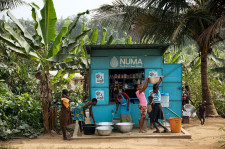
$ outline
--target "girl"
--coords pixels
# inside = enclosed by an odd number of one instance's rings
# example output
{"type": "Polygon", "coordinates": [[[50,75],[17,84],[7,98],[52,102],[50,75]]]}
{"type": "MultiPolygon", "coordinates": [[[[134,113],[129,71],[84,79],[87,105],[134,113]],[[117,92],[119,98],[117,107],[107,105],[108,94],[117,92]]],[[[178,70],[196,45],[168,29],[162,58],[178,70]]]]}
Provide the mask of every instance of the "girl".
{"type": "Polygon", "coordinates": [[[161,98],[161,94],[159,90],[158,91],[158,87],[161,82],[163,78],[161,77],[160,76],[160,81],[156,84],[153,85],[153,93],[149,96],[153,96],[153,100],[154,104],[152,111],[150,113],[149,117],[151,121],[156,129],[157,130],[153,132],[156,133],[160,133],[159,129],[156,125],[155,123],[159,124],[160,126],[164,128],[164,132],[163,130],[164,133],[168,132],[168,129],[161,124],[158,120],[159,119],[164,119],[164,115],[161,104],[160,105],[161,98]]]}
{"type": "Polygon", "coordinates": [[[73,123],[72,120],[72,118],[70,110],[70,102],[72,102],[72,101],[68,96],[68,92],[69,94],[68,90],[64,89],[62,92],[61,100],[62,106],[60,114],[60,124],[63,134],[63,138],[64,140],[68,140],[66,134],[66,126],[73,123]]]}
{"type": "Polygon", "coordinates": [[[86,114],[85,111],[88,107],[90,112],[90,113],[94,123],[95,123],[95,121],[92,110],[92,106],[95,106],[97,104],[97,100],[98,99],[94,98],[93,97],[92,102],[89,102],[83,103],[77,106],[74,111],[74,120],[78,120],[79,122],[80,132],[83,132],[83,126],[85,123],[86,114]]]}
{"type": "Polygon", "coordinates": [[[148,78],[147,76],[146,81],[143,87],[141,86],[143,85],[138,85],[137,88],[136,95],[140,102],[139,107],[140,112],[141,114],[140,125],[140,129],[139,133],[145,133],[148,131],[144,130],[143,129],[144,121],[146,117],[147,111],[147,102],[144,91],[145,91],[148,86],[148,78]]]}

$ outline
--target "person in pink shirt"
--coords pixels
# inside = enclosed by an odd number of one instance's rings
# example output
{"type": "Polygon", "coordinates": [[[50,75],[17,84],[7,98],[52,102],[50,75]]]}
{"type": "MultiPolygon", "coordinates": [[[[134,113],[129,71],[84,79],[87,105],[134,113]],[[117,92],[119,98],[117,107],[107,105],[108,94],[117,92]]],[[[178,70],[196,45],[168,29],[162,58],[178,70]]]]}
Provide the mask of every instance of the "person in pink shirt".
{"type": "Polygon", "coordinates": [[[148,86],[148,78],[147,76],[145,84],[142,86],[141,84],[137,86],[137,88],[136,95],[140,102],[139,107],[141,114],[140,125],[140,129],[139,133],[145,133],[148,131],[144,130],[143,131],[143,126],[145,118],[146,118],[147,110],[147,102],[144,91],[145,91],[145,90],[148,86]]]}

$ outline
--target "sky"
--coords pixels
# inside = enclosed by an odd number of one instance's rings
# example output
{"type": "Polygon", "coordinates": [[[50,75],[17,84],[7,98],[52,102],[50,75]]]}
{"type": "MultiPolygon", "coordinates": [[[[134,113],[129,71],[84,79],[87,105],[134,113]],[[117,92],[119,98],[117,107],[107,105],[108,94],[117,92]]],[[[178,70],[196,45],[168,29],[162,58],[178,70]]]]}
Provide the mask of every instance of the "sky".
{"type": "MultiPolygon", "coordinates": [[[[104,4],[112,4],[110,3],[114,0],[53,0],[54,4],[56,10],[57,18],[61,18],[61,17],[65,18],[69,16],[75,15],[78,13],[83,12],[87,10],[91,10],[99,7],[104,4]]],[[[12,9],[12,13],[16,18],[20,18],[32,20],[31,13],[31,8],[28,6],[19,6],[19,7],[13,10],[12,9]]],[[[39,6],[41,9],[43,6],[43,1],[41,0],[22,0],[29,3],[32,2],[33,2],[39,6]]],[[[1,12],[0,15],[0,17],[1,19],[4,14],[7,19],[7,16],[5,12],[1,12]]]]}

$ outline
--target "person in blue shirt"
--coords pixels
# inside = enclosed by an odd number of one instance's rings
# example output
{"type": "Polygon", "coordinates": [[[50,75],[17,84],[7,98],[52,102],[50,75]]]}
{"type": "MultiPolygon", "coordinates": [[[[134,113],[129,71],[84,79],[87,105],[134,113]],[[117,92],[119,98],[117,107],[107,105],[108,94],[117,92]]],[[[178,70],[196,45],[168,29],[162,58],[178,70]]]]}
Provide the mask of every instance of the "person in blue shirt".
{"type": "Polygon", "coordinates": [[[153,132],[156,133],[160,133],[160,131],[158,127],[157,127],[155,123],[156,123],[163,128],[164,128],[164,131],[162,132],[167,133],[168,131],[168,129],[161,124],[158,120],[159,119],[164,119],[164,115],[162,107],[160,103],[161,99],[161,94],[159,90],[158,89],[160,83],[161,83],[163,79],[161,76],[159,82],[153,85],[153,92],[149,95],[152,96],[153,100],[153,106],[152,110],[149,115],[150,120],[153,125],[156,129],[157,130],[153,132]]]}

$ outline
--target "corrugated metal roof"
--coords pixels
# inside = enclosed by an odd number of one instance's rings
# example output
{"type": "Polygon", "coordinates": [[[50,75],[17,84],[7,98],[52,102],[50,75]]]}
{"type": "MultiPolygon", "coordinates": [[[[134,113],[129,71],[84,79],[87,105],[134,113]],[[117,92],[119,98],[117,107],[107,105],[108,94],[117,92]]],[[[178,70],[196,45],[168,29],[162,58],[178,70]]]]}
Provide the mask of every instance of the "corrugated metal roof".
{"type": "Polygon", "coordinates": [[[150,49],[148,50],[155,49],[162,49],[163,51],[163,53],[167,50],[170,45],[171,44],[115,44],[113,45],[86,45],[84,46],[88,53],[89,54],[91,54],[91,51],[94,50],[99,49],[97,50],[113,49],[122,49],[120,50],[127,49],[147,49],[145,50],[150,49]]]}

